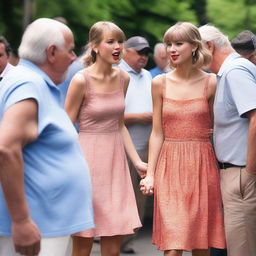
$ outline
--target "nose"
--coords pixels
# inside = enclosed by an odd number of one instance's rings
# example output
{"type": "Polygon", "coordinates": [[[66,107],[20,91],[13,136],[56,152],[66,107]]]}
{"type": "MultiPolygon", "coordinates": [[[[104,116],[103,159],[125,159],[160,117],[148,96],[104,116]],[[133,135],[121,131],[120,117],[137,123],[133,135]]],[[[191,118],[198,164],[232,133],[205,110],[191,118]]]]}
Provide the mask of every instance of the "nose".
{"type": "Polygon", "coordinates": [[[114,45],[115,49],[119,49],[121,46],[121,42],[120,44],[117,40],[114,45]]]}
{"type": "Polygon", "coordinates": [[[172,44],[173,45],[169,45],[167,48],[167,53],[174,53],[176,50],[175,46],[172,44]]]}

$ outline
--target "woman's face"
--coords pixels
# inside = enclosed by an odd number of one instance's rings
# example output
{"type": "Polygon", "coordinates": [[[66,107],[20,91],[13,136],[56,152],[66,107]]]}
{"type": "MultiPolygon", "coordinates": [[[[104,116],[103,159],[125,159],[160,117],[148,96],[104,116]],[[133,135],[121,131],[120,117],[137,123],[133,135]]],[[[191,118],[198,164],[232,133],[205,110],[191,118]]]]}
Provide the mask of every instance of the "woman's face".
{"type": "Polygon", "coordinates": [[[122,52],[124,47],[124,43],[123,40],[118,39],[117,37],[112,34],[114,33],[109,32],[105,32],[102,40],[96,48],[95,46],[96,51],[98,52],[97,54],[97,58],[101,58],[103,60],[112,64],[116,64],[117,63],[121,60],[122,56],[122,52]]]}
{"type": "Polygon", "coordinates": [[[187,62],[192,63],[192,52],[196,50],[196,46],[186,41],[179,40],[177,41],[171,41],[171,42],[167,44],[167,54],[170,59],[170,60],[174,66],[176,66],[187,62]]]}

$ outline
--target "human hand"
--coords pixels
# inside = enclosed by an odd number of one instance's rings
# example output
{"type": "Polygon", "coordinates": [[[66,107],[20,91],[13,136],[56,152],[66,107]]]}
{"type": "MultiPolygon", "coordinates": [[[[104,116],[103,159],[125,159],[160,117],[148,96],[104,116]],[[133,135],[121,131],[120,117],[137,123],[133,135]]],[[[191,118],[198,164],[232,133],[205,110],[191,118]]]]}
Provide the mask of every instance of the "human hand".
{"type": "Polygon", "coordinates": [[[147,168],[148,167],[147,163],[143,162],[141,160],[139,161],[135,164],[135,167],[139,176],[142,178],[144,178],[146,176],[147,168]]]}
{"type": "Polygon", "coordinates": [[[40,233],[35,223],[34,223],[30,218],[25,220],[17,222],[13,222],[12,225],[12,230],[14,246],[17,253],[27,256],[35,256],[39,254],[40,248],[40,242],[41,238],[40,233]]]}
{"type": "Polygon", "coordinates": [[[147,125],[152,122],[152,113],[150,112],[145,112],[141,114],[141,119],[140,120],[142,124],[147,125]]]}
{"type": "Polygon", "coordinates": [[[140,188],[141,192],[145,195],[152,195],[154,192],[154,178],[151,176],[146,176],[145,178],[140,181],[140,188]]]}

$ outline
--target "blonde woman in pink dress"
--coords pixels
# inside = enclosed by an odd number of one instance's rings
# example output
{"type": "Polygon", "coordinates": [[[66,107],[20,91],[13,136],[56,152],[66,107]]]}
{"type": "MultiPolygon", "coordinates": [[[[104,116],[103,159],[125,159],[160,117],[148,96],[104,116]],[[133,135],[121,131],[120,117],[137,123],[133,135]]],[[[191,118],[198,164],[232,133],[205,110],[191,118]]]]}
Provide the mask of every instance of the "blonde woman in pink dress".
{"type": "MultiPolygon", "coordinates": [[[[129,82],[129,78],[128,74],[117,67],[113,67],[113,64],[117,64],[120,60],[123,48],[123,44],[125,36],[122,30],[113,23],[101,21],[94,24],[90,29],[88,49],[85,60],[87,68],[77,73],[72,80],[68,90],[65,108],[74,124],[78,119],[79,127],[79,139],[86,158],[88,162],[91,175],[93,191],[93,200],[95,224],[95,229],[88,230],[75,234],[73,238],[73,256],[85,256],[90,255],[93,243],[93,237],[101,237],[101,256],[116,256],[120,254],[120,248],[123,235],[132,234],[141,224],[138,213],[126,157],[127,153],[141,177],[145,176],[147,165],[141,161],[133,145],[129,134],[124,124],[124,98],[129,82]]],[[[83,200],[81,197],[74,200],[83,200]]]]}
{"type": "Polygon", "coordinates": [[[141,189],[144,194],[154,194],[153,242],[160,250],[164,251],[164,256],[181,256],[183,251],[191,251],[193,256],[204,256],[209,255],[209,247],[225,248],[225,242],[222,212],[218,168],[213,149],[210,140],[212,132],[213,117],[212,110],[216,87],[216,76],[200,70],[211,61],[209,53],[203,48],[198,30],[193,24],[186,22],[180,22],[168,29],[164,36],[164,40],[173,70],[169,73],[157,76],[153,81],[152,89],[153,105],[153,127],[149,147],[149,159],[147,175],[141,182],[141,189]]]}

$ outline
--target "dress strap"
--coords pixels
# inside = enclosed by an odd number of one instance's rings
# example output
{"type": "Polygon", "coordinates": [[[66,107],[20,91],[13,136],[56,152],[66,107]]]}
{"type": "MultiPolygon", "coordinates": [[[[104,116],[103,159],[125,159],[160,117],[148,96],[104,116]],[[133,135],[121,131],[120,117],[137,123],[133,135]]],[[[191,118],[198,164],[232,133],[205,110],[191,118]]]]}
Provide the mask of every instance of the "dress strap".
{"type": "Polygon", "coordinates": [[[120,89],[124,91],[125,79],[125,72],[120,68],[119,67],[120,73],[120,89]]]}
{"type": "Polygon", "coordinates": [[[162,88],[162,93],[164,99],[166,96],[166,90],[167,78],[167,74],[164,74],[164,82],[162,88]]]}
{"type": "Polygon", "coordinates": [[[90,86],[90,81],[89,83],[90,77],[86,69],[83,70],[78,72],[80,73],[84,76],[85,82],[85,88],[87,93],[92,93],[93,91],[90,86]]]}
{"type": "Polygon", "coordinates": [[[206,78],[206,80],[204,88],[204,97],[207,98],[207,94],[209,82],[211,75],[209,74],[206,78]]]}

